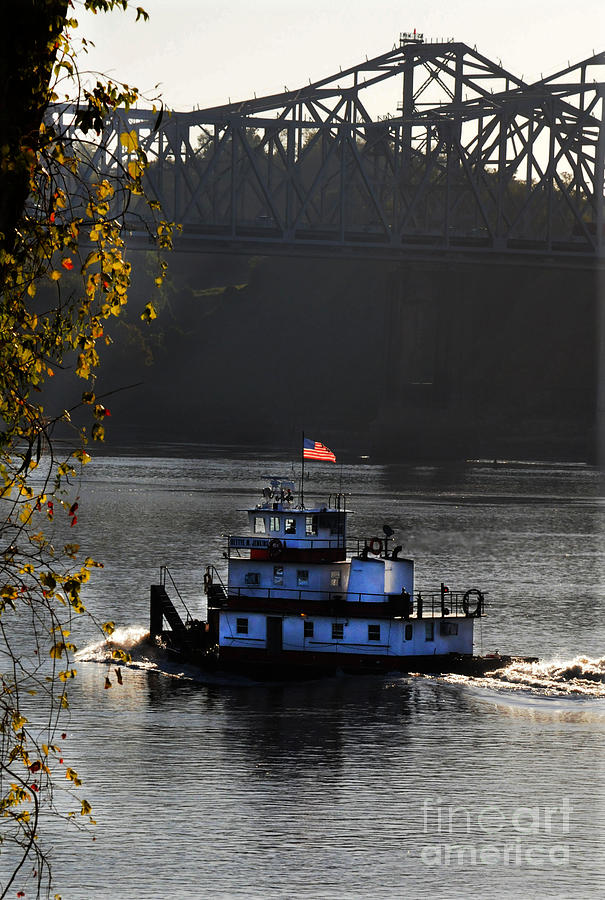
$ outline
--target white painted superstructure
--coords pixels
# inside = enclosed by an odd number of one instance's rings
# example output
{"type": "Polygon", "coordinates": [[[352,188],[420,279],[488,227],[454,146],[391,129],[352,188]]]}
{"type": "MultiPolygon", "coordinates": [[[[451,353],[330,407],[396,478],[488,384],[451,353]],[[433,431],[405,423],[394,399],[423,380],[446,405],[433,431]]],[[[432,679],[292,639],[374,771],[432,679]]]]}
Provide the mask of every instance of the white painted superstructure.
{"type": "Polygon", "coordinates": [[[246,510],[249,527],[245,533],[227,536],[228,575],[225,583],[217,584],[216,570],[208,566],[206,580],[210,626],[216,629],[220,658],[232,662],[267,663],[285,668],[305,666],[353,668],[405,668],[423,663],[425,667],[445,657],[473,655],[473,620],[483,612],[483,595],[475,589],[459,595],[443,585],[435,593],[416,592],[413,560],[400,556],[402,548],[394,545],[391,528],[383,526],[383,536],[366,538],[347,545],[347,514],[343,496],[337,495],[326,504],[307,508],[297,503],[292,483],[273,478],[257,506],[246,510]]]}

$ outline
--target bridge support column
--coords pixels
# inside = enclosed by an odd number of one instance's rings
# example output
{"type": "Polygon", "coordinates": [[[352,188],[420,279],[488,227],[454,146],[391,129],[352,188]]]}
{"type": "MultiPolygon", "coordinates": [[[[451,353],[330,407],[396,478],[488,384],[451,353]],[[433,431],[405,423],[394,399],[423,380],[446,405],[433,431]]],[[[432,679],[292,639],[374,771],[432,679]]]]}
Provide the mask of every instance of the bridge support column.
{"type": "Polygon", "coordinates": [[[385,389],[381,398],[374,431],[376,449],[383,455],[405,458],[436,458],[459,457],[466,454],[467,393],[464,386],[464,296],[459,273],[417,265],[398,268],[392,278],[385,316],[385,389]]]}
{"type": "Polygon", "coordinates": [[[597,275],[597,305],[597,387],[596,410],[596,444],[595,451],[596,461],[601,469],[605,469],[605,273],[601,272],[597,275]]]}
{"type": "Polygon", "coordinates": [[[386,385],[374,425],[374,452],[391,459],[548,459],[597,461],[605,466],[605,294],[599,293],[595,271],[502,264],[499,268],[443,264],[418,263],[397,269],[392,280],[385,329],[386,385]]]}

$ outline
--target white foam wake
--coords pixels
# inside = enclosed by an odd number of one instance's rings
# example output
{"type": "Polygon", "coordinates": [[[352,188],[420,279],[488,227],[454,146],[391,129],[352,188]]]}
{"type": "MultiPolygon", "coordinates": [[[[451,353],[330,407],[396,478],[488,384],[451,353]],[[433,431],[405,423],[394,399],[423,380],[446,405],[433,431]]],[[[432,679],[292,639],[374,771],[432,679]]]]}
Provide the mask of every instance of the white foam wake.
{"type": "Polygon", "coordinates": [[[509,665],[489,673],[482,677],[445,676],[445,681],[484,688],[504,694],[524,693],[533,697],[552,698],[582,698],[605,699],[605,657],[595,658],[579,655],[571,660],[555,659],[534,662],[512,661],[509,665]]]}
{"type": "Polygon", "coordinates": [[[128,653],[130,658],[127,663],[120,662],[119,667],[124,668],[143,669],[167,677],[203,683],[237,685],[254,683],[242,676],[227,676],[203,671],[198,667],[179,658],[179,655],[171,652],[151,638],[149,630],[141,626],[129,626],[116,629],[110,638],[93,643],[76,652],[77,661],[113,665],[117,664],[112,655],[114,650],[122,650],[128,653]]]}
{"type": "Polygon", "coordinates": [[[139,657],[149,651],[153,650],[154,645],[150,640],[150,635],[148,630],[141,626],[130,626],[116,629],[111,637],[91,644],[79,650],[76,654],[77,661],[90,662],[109,663],[113,662],[112,652],[117,649],[127,652],[134,658],[139,657]]]}

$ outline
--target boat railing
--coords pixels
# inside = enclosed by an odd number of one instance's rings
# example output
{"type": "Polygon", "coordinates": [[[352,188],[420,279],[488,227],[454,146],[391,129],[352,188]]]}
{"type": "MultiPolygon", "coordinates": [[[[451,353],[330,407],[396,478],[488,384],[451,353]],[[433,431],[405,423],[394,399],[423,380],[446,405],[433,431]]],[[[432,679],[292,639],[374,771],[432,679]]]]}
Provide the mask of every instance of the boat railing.
{"type": "Polygon", "coordinates": [[[395,548],[395,555],[388,547],[389,539],[385,538],[359,539],[349,539],[345,541],[344,534],[336,533],[328,537],[318,537],[310,535],[289,534],[285,535],[271,534],[226,535],[227,541],[227,553],[230,558],[232,551],[268,550],[272,556],[276,557],[289,550],[343,550],[343,558],[357,557],[363,559],[405,559],[397,554],[401,552],[401,547],[395,548]]]}
{"type": "Polygon", "coordinates": [[[186,623],[190,623],[193,619],[185,601],[178,588],[169,570],[168,566],[164,565],[160,565],[160,585],[165,588],[168,580],[170,582],[186,613],[186,623]]]}
{"type": "Polygon", "coordinates": [[[336,535],[329,538],[322,538],[310,536],[300,536],[293,534],[280,537],[276,535],[227,535],[227,545],[229,557],[232,550],[267,550],[271,555],[276,557],[289,549],[298,550],[332,550],[343,549],[343,557],[347,551],[342,535],[336,535]]]}
{"type": "Polygon", "coordinates": [[[278,601],[283,600],[305,603],[321,602],[338,607],[349,608],[357,603],[378,604],[389,604],[395,614],[407,618],[438,618],[450,616],[483,616],[485,608],[484,594],[478,590],[465,591],[430,592],[418,591],[413,597],[404,593],[381,593],[336,591],[319,589],[247,586],[231,586],[228,590],[228,598],[264,599],[278,601]]]}
{"type": "Polygon", "coordinates": [[[442,585],[441,590],[432,592],[418,591],[414,596],[415,617],[420,619],[453,616],[475,616],[479,617],[485,615],[485,593],[473,588],[466,591],[456,591],[444,590],[442,585]]]}
{"type": "Polygon", "coordinates": [[[227,598],[227,590],[218,569],[214,565],[208,564],[205,569],[204,580],[204,591],[207,596],[209,607],[227,598]]]}

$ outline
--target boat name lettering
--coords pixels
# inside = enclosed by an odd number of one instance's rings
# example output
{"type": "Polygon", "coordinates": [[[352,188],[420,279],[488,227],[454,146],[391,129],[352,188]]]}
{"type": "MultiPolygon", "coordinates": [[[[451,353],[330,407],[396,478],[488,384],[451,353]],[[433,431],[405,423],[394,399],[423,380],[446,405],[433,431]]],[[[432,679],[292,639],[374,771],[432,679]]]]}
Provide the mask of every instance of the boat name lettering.
{"type": "Polygon", "coordinates": [[[240,548],[266,548],[269,539],[265,538],[231,537],[229,543],[229,547],[240,548]]]}

